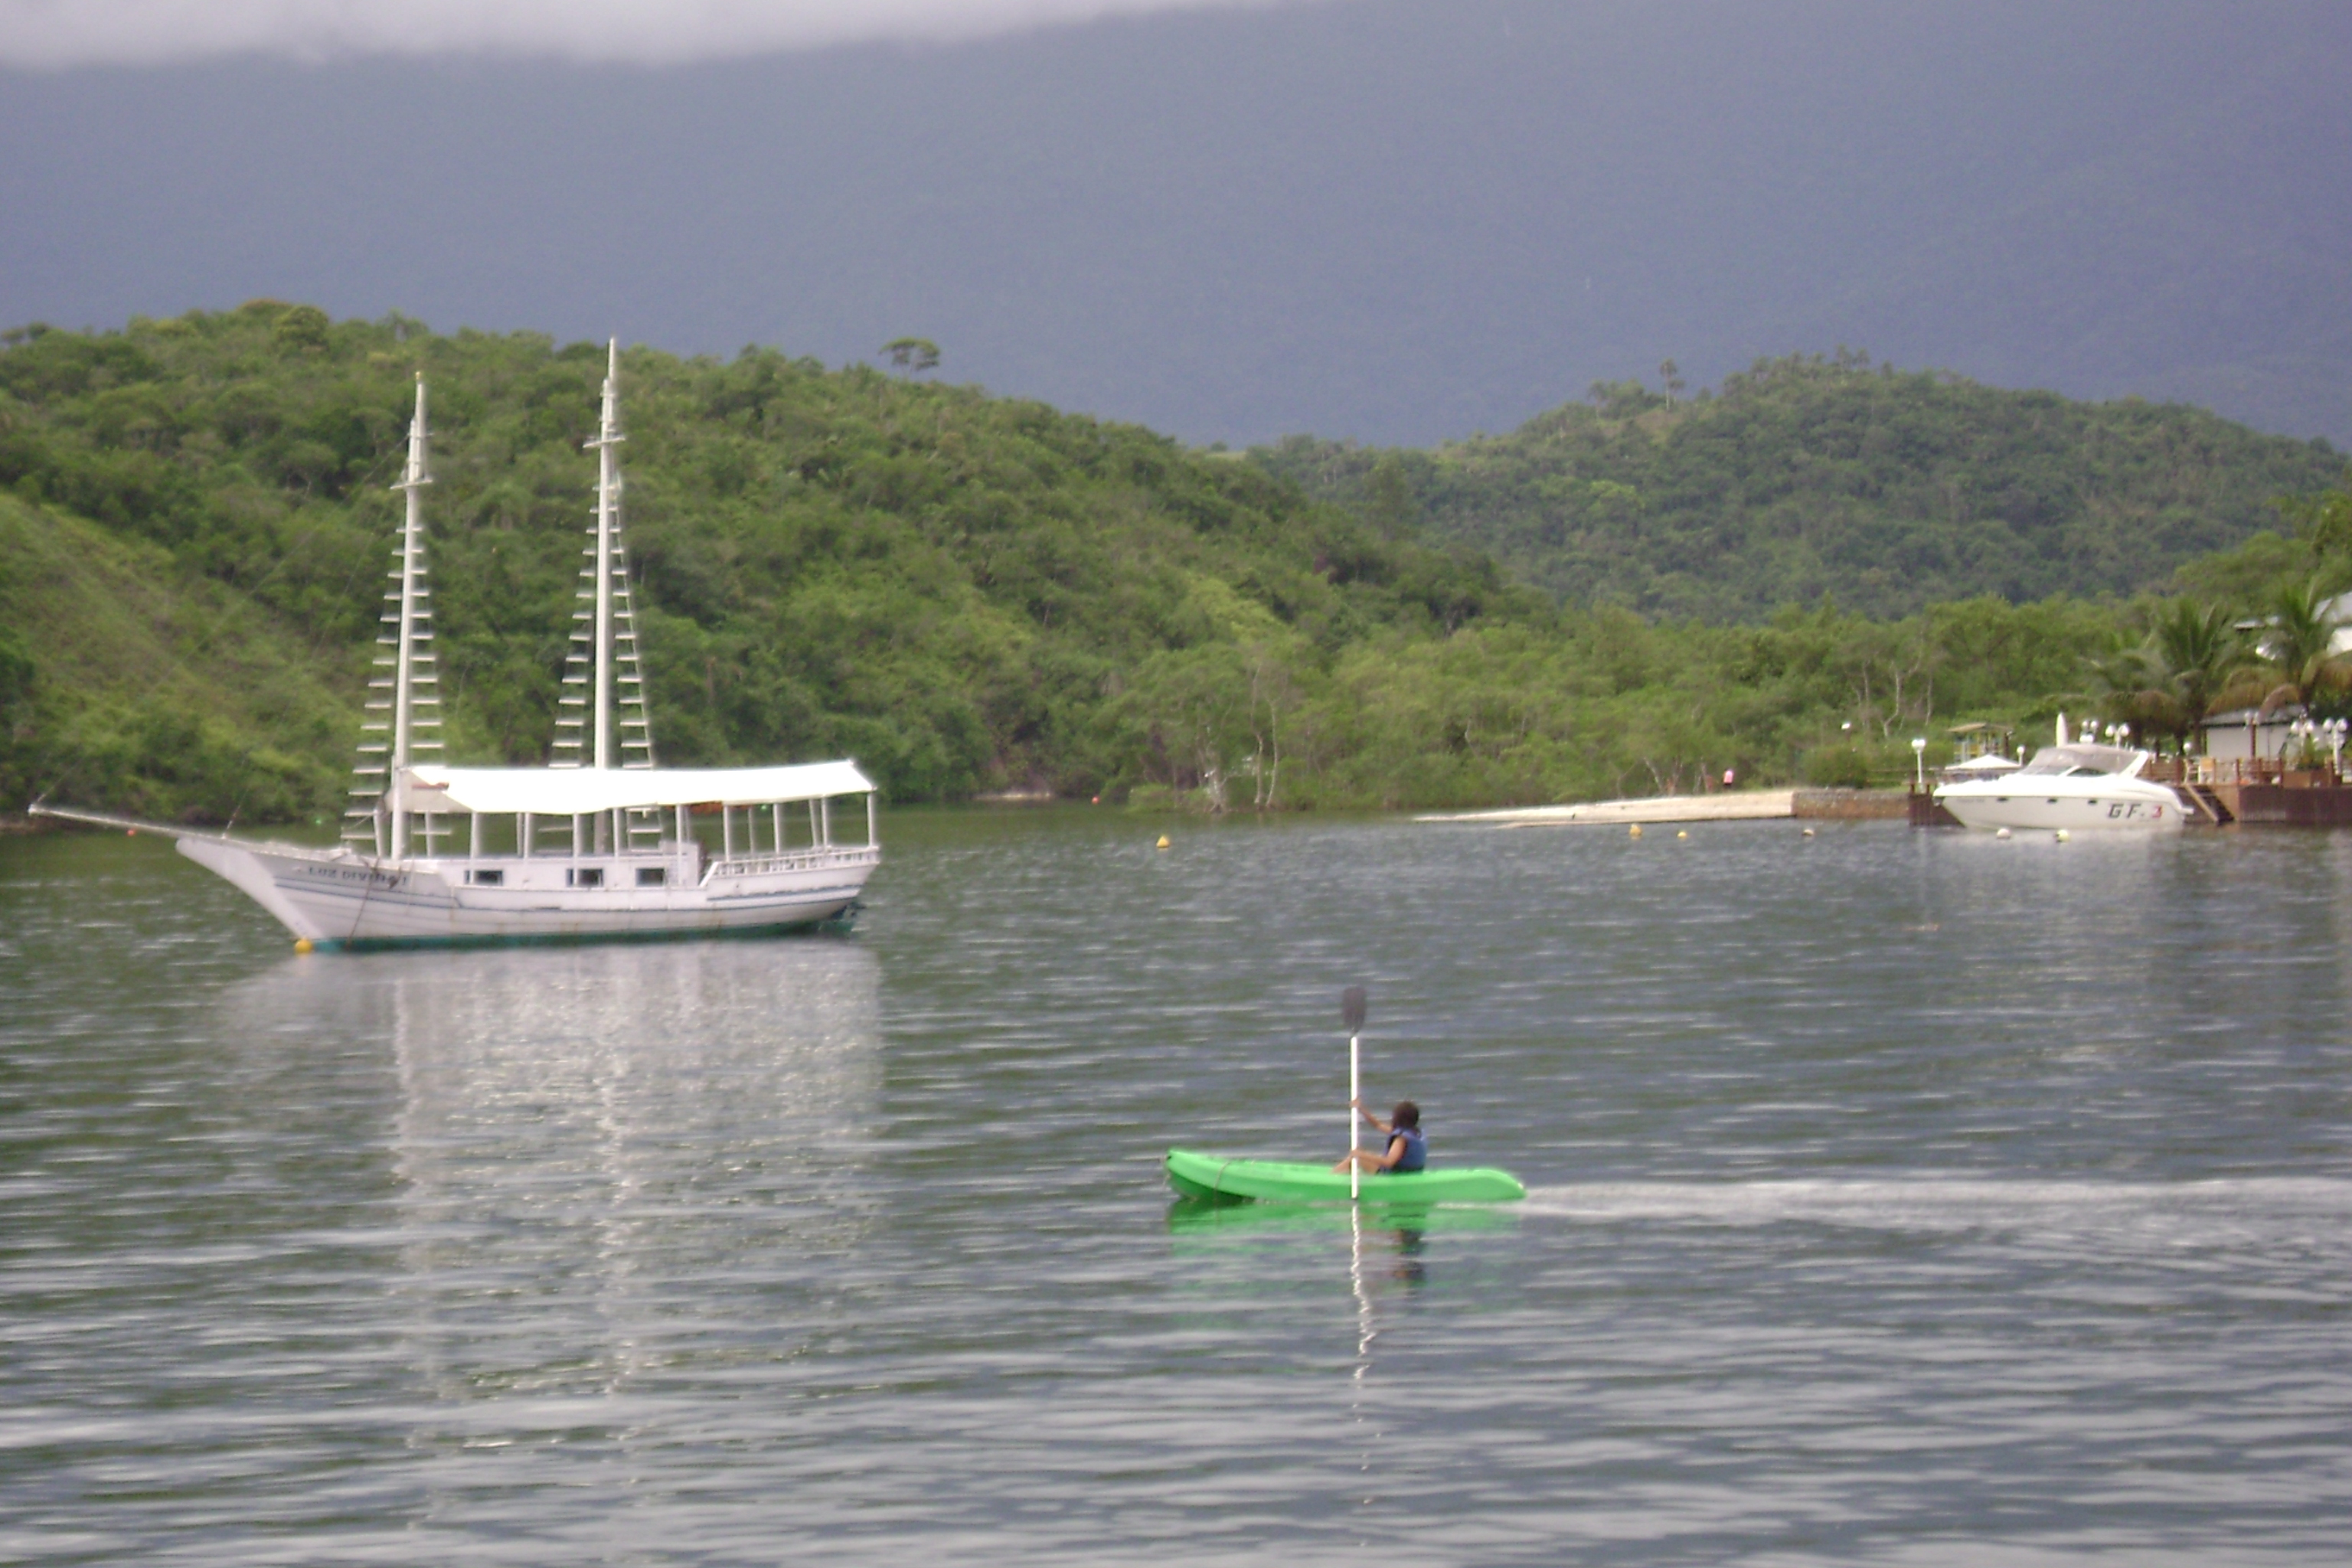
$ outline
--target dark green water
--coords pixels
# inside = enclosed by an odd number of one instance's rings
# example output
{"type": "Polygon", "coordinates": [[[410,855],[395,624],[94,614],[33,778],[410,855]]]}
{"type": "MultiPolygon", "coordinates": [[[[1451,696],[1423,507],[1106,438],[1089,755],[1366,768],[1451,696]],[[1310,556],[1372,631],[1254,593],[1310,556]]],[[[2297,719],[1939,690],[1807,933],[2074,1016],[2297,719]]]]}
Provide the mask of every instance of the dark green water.
{"type": "Polygon", "coordinates": [[[1062,810],[1040,815],[900,815],[854,939],[297,959],[267,917],[158,842],[89,836],[0,843],[0,1561],[205,1563],[2325,1563],[2352,1539],[2352,837],[2241,833],[2110,845],[1746,823],[1627,839],[1603,829],[1488,831],[1358,820],[1172,826],[1062,810]],[[1532,1189],[1519,1209],[1402,1231],[1330,1214],[1177,1212],[1155,1163],[1170,1142],[1272,1156],[1337,1153],[1346,1088],[1337,992],[1370,985],[1367,1096],[1423,1102],[1436,1160],[1507,1165],[1532,1189]]]}

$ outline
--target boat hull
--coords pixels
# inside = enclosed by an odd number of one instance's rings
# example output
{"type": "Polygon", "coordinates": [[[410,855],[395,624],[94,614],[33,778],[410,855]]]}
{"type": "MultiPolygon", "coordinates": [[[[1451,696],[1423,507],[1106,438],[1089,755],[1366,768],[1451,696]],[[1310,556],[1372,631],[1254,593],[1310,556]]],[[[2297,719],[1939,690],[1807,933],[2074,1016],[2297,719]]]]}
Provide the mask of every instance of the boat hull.
{"type": "Polygon", "coordinates": [[[855,901],[879,857],[872,847],[827,849],[740,865],[722,863],[698,879],[668,879],[675,859],[616,858],[603,868],[625,872],[660,868],[666,879],[658,885],[636,886],[633,876],[597,888],[549,885],[572,870],[563,863],[508,860],[499,865],[502,886],[472,885],[467,879],[483,869],[477,862],[429,860],[388,863],[356,856],[190,835],[177,839],[178,851],[246,891],[298,937],[322,947],[352,949],[520,942],[655,940],[760,934],[811,927],[840,919],[855,901]]]}
{"type": "Polygon", "coordinates": [[[2173,832],[2184,827],[2189,815],[2179,797],[2166,786],[2139,781],[2102,780],[2100,789],[2074,791],[2047,787],[2073,781],[2012,777],[1947,786],[1936,792],[1935,800],[1968,828],[1983,829],[2152,832],[2173,832]]]}
{"type": "MultiPolygon", "coordinates": [[[[1231,1159],[1184,1150],[1170,1150],[1165,1163],[1170,1185],[1186,1196],[1213,1199],[1303,1202],[1345,1202],[1350,1197],[1349,1174],[1315,1164],[1231,1159]]],[[[1413,1205],[1515,1201],[1526,1197],[1525,1186],[1506,1172],[1485,1168],[1439,1169],[1410,1173],[1365,1173],[1360,1182],[1360,1200],[1371,1204],[1413,1205]]]]}

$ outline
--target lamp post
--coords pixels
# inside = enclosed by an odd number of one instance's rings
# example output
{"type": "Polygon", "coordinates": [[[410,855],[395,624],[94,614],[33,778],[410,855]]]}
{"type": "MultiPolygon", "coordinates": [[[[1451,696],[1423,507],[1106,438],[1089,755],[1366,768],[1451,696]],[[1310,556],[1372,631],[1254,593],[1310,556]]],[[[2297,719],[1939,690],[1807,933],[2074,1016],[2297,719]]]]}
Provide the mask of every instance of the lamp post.
{"type": "Polygon", "coordinates": [[[2338,717],[2323,721],[2322,728],[2326,736],[2331,748],[2331,774],[2336,783],[2341,784],[2341,756],[2348,728],[2352,728],[2344,718],[2338,717]]]}
{"type": "Polygon", "coordinates": [[[1914,737],[1910,743],[1915,754],[1915,780],[1917,793],[1925,794],[1924,767],[1924,752],[1927,743],[1925,737],[1914,737]]]}

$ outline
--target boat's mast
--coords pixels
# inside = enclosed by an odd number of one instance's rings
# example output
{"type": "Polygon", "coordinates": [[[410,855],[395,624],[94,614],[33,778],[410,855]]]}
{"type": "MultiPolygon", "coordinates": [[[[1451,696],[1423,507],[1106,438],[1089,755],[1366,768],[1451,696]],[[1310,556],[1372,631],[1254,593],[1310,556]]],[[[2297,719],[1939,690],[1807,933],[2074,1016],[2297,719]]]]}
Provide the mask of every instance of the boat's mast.
{"type": "Polygon", "coordinates": [[[421,372],[416,376],[415,405],[404,478],[396,487],[405,494],[405,517],[400,556],[400,593],[396,635],[392,743],[388,779],[394,808],[391,816],[390,855],[396,860],[406,856],[408,834],[404,778],[412,752],[412,699],[415,681],[415,647],[419,628],[421,577],[424,572],[422,489],[432,482],[426,471],[426,393],[421,372]]]}
{"type": "MultiPolygon", "coordinates": [[[[588,444],[600,457],[595,511],[581,583],[562,689],[550,765],[558,768],[651,768],[655,763],[622,521],[625,482],[616,448],[625,438],[619,426],[617,340],[609,340],[598,433],[588,444]]],[[[611,816],[612,847],[624,851],[658,847],[662,829],[659,813],[616,811],[611,816]]],[[[575,821],[575,839],[586,833],[588,818],[575,821]]]]}
{"type": "Polygon", "coordinates": [[[608,340],[608,367],[603,388],[600,432],[594,442],[600,459],[594,565],[595,574],[593,767],[609,769],[614,764],[612,728],[613,605],[612,579],[621,489],[616,447],[624,438],[617,430],[617,339],[608,340]]]}

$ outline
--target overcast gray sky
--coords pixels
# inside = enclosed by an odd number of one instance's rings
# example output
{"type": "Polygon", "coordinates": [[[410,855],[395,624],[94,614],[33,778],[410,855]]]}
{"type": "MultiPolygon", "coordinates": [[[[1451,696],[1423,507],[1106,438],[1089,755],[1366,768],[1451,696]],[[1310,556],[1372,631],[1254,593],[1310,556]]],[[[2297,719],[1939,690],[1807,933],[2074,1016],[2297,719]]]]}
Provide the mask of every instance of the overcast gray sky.
{"type": "Polygon", "coordinates": [[[0,64],[51,68],[96,64],[164,64],[247,53],[320,61],[370,56],[534,56],[577,60],[675,63],[878,39],[955,41],[1022,28],[1157,11],[1269,4],[1276,0],[0,0],[0,64]]]}
{"type": "MultiPolygon", "coordinates": [[[[748,26],[833,25],[849,6],[677,7],[664,37],[725,38],[752,53],[652,66],[495,52],[301,60],[267,55],[0,71],[0,322],[101,326],[269,295],[372,318],[394,309],[429,322],[726,353],[754,342],[840,363],[910,332],[942,344],[946,375],[1202,440],[1257,440],[1293,431],[1415,443],[1503,427],[1673,355],[1696,385],[1763,355],[1858,346],[1908,366],[1944,366],[2002,384],[2195,401],[2275,430],[2352,441],[2352,6],[2336,0],[1406,0],[1160,7],[1040,27],[1041,5],[858,7],[891,27],[1003,26],[988,36],[759,49],[748,26]]],[[[347,8],[213,3],[111,13],[157,17],[148,37],[199,40],[278,18],[289,47],[347,8]]],[[[109,9],[0,0],[10,45],[109,9]]],[[[381,12],[412,26],[498,9],[421,0],[381,12]]],[[[593,31],[593,0],[558,12],[548,41],[593,31]]]]}

